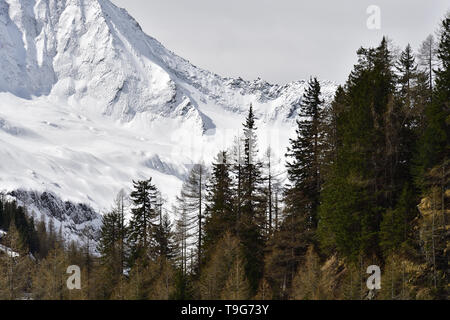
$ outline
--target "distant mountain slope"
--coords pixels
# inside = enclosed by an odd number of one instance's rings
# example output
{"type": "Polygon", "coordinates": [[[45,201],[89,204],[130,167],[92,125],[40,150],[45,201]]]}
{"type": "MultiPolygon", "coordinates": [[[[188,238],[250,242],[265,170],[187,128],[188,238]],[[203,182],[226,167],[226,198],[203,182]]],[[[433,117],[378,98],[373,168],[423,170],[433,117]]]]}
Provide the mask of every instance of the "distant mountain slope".
{"type": "MultiPolygon", "coordinates": [[[[130,187],[131,180],[151,176],[169,200],[173,199],[180,189],[182,178],[193,163],[203,160],[208,163],[220,149],[227,148],[239,131],[249,104],[253,103],[258,119],[261,152],[269,145],[281,156],[294,129],[294,120],[298,115],[298,106],[306,85],[305,80],[282,85],[270,84],[260,79],[254,81],[226,78],[196,67],[165,48],[156,40],[146,35],[135,20],[123,9],[117,7],[107,0],[0,0],[0,115],[0,188],[10,190],[21,189],[52,192],[65,200],[88,204],[98,211],[107,210],[115,194],[122,188],[130,187]]],[[[329,104],[336,88],[334,83],[322,81],[323,97],[329,104]]]]}

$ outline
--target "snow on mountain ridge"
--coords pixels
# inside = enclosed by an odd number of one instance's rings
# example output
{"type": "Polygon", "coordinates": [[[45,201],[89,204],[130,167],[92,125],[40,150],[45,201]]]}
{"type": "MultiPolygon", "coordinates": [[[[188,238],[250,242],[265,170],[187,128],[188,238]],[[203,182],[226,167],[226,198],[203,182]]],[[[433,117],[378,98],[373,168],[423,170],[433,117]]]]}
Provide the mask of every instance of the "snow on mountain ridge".
{"type": "MultiPolygon", "coordinates": [[[[298,114],[298,106],[306,86],[306,81],[297,81],[283,85],[270,84],[262,79],[251,81],[223,77],[197,67],[167,49],[155,39],[145,34],[137,22],[123,9],[118,8],[108,0],[0,0],[0,116],[0,189],[13,190],[24,189],[52,193],[71,203],[87,203],[97,211],[108,210],[115,194],[122,188],[130,189],[132,179],[153,177],[155,183],[169,199],[174,199],[181,186],[181,180],[191,165],[200,161],[209,163],[218,151],[229,147],[234,137],[241,132],[241,125],[251,102],[257,114],[261,152],[269,145],[278,153],[280,169],[286,145],[295,129],[294,121],[298,114]]],[[[336,86],[333,82],[322,81],[323,97],[328,104],[332,99],[336,86]]]]}
{"type": "Polygon", "coordinates": [[[12,92],[26,98],[43,95],[52,94],[80,101],[97,99],[103,107],[100,112],[124,121],[131,121],[137,113],[146,112],[166,117],[194,117],[207,130],[212,124],[198,107],[203,102],[193,97],[195,90],[203,95],[202,100],[208,99],[229,110],[242,112],[247,108],[245,96],[252,95],[255,102],[266,103],[283,97],[283,105],[295,103],[289,97],[291,90],[304,82],[295,82],[282,86],[269,84],[260,79],[251,82],[240,79],[223,78],[211,72],[197,68],[184,59],[163,47],[160,42],[144,33],[138,23],[123,9],[118,8],[108,0],[1,0],[0,5],[0,43],[5,43],[0,50],[1,57],[0,62],[4,70],[8,70],[0,80],[0,91],[12,92]]]}

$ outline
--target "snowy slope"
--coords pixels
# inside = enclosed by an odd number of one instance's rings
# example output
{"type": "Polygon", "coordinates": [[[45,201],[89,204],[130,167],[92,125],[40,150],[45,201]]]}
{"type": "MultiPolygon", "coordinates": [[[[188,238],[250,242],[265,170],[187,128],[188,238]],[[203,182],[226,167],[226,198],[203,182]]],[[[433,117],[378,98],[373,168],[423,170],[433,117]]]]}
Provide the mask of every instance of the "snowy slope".
{"type": "MultiPolygon", "coordinates": [[[[182,179],[191,165],[202,160],[208,163],[220,149],[227,148],[240,129],[249,105],[253,103],[257,115],[261,150],[271,145],[281,159],[293,130],[306,81],[299,81],[283,85],[272,85],[260,79],[254,81],[226,78],[196,67],[165,48],[156,40],[146,35],[135,20],[124,10],[116,7],[108,0],[0,0],[0,189],[11,190],[21,189],[50,192],[74,203],[86,203],[101,213],[109,208],[115,194],[122,188],[130,189],[132,180],[151,176],[170,202],[179,191],[182,179]]],[[[336,88],[335,84],[326,81],[322,83],[324,100],[330,102],[336,88]]]]}

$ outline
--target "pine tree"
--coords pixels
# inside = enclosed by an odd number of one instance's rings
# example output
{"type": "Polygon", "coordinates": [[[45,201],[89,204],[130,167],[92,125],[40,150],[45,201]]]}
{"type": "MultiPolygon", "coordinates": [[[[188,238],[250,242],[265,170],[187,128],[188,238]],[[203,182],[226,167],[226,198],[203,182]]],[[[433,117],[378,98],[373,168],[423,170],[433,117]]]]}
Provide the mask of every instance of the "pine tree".
{"type": "Polygon", "coordinates": [[[116,212],[112,211],[112,212],[107,213],[102,216],[102,222],[101,233],[99,243],[97,248],[102,258],[104,264],[108,264],[114,266],[120,266],[120,260],[118,251],[120,226],[119,217],[116,212]]]}
{"type": "Polygon", "coordinates": [[[308,247],[314,240],[313,234],[317,224],[317,214],[321,185],[321,165],[324,149],[324,137],[325,133],[320,84],[315,77],[309,81],[308,86],[304,94],[300,108],[299,114],[301,118],[297,122],[296,139],[290,139],[290,145],[285,156],[289,159],[286,164],[289,183],[285,191],[285,207],[283,220],[278,230],[269,243],[269,252],[266,258],[266,264],[265,273],[271,284],[275,295],[284,298],[288,297],[290,287],[294,278],[297,268],[308,247]]]}
{"type": "Polygon", "coordinates": [[[409,43],[401,54],[396,66],[396,68],[399,74],[398,81],[397,81],[400,87],[400,94],[406,109],[411,109],[411,93],[413,85],[413,82],[416,76],[417,66],[414,55],[411,48],[409,43]]]}
{"type": "Polygon", "coordinates": [[[137,182],[133,181],[134,189],[131,194],[131,198],[133,206],[131,210],[132,216],[130,223],[130,240],[131,240],[135,258],[140,255],[150,257],[151,251],[154,249],[153,236],[154,229],[157,218],[156,204],[157,188],[151,183],[152,179],[151,177],[150,179],[137,182]]]}
{"type": "Polygon", "coordinates": [[[397,79],[397,83],[398,91],[396,95],[396,100],[393,105],[394,107],[389,116],[388,123],[392,126],[387,128],[387,132],[389,135],[389,143],[390,149],[388,149],[391,159],[390,161],[393,166],[391,177],[391,189],[396,185],[397,189],[392,191],[399,196],[407,183],[411,180],[412,165],[412,160],[414,156],[415,146],[421,130],[422,122],[422,115],[425,101],[423,92],[427,90],[422,85],[423,74],[419,72],[415,61],[415,57],[409,44],[401,54],[396,66],[398,72],[397,79]]]}
{"type": "Polygon", "coordinates": [[[415,195],[409,186],[405,186],[395,208],[387,210],[383,215],[383,219],[380,228],[380,244],[386,256],[395,252],[400,253],[401,251],[405,252],[412,244],[407,242],[408,240],[413,238],[412,231],[412,220],[417,217],[417,212],[415,195]]]}
{"type": "Polygon", "coordinates": [[[125,221],[125,199],[126,197],[124,191],[120,191],[116,197],[113,209],[102,217],[102,224],[100,237],[97,249],[100,254],[101,273],[104,277],[100,280],[104,283],[103,288],[104,296],[109,298],[117,286],[121,287],[124,283],[120,283],[123,279],[123,274],[127,257],[125,243],[127,239],[128,230],[125,221]]]}
{"type": "Polygon", "coordinates": [[[342,86],[338,86],[333,101],[329,106],[325,106],[323,114],[323,153],[323,162],[321,168],[321,176],[324,181],[326,179],[329,172],[336,163],[338,156],[338,152],[341,142],[341,136],[338,125],[339,123],[340,115],[346,107],[346,92],[342,86]]]}
{"type": "Polygon", "coordinates": [[[236,234],[237,216],[233,206],[233,183],[230,171],[230,165],[228,161],[228,153],[222,150],[218,155],[212,166],[211,175],[207,188],[207,204],[205,213],[206,215],[204,230],[205,237],[204,244],[205,252],[210,251],[222,237],[226,232],[231,232],[232,234],[236,234]]]}
{"type": "Polygon", "coordinates": [[[266,224],[266,198],[263,191],[264,184],[264,180],[262,176],[262,164],[258,157],[256,126],[256,118],[254,114],[252,105],[250,105],[249,112],[245,122],[243,125],[244,129],[243,147],[244,145],[243,163],[241,169],[242,193],[242,200],[240,208],[240,218],[238,226],[238,235],[244,247],[244,254],[246,258],[246,273],[252,292],[256,292],[263,270],[264,229],[266,224]]]}
{"type": "Polygon", "coordinates": [[[321,93],[320,82],[316,78],[310,79],[300,107],[300,114],[303,119],[297,120],[298,127],[296,131],[297,135],[295,139],[290,139],[290,146],[285,156],[292,160],[286,163],[288,177],[290,184],[286,191],[286,198],[288,209],[294,215],[299,214],[305,216],[306,228],[310,228],[315,229],[317,225],[317,211],[319,200],[321,184],[320,171],[320,167],[322,154],[321,149],[323,144],[322,111],[321,109],[323,102],[320,97],[321,93]]]}
{"type": "Polygon", "coordinates": [[[243,125],[244,129],[244,136],[243,141],[244,149],[242,171],[242,188],[243,192],[241,210],[250,220],[257,219],[257,215],[261,213],[257,210],[261,208],[261,191],[263,179],[262,176],[262,163],[258,158],[257,137],[256,133],[257,129],[256,124],[256,118],[253,112],[253,106],[250,104],[249,112],[246,121],[243,125]]]}
{"type": "Polygon", "coordinates": [[[175,235],[172,229],[172,223],[169,218],[168,214],[161,214],[160,223],[156,228],[155,233],[156,249],[159,255],[164,258],[170,260],[174,258],[176,253],[175,244],[175,235]]]}
{"type": "Polygon", "coordinates": [[[440,39],[437,51],[437,57],[441,66],[436,71],[435,99],[431,110],[426,110],[427,126],[425,135],[430,138],[428,144],[430,145],[428,149],[433,155],[429,164],[430,168],[433,164],[441,164],[447,160],[450,148],[448,142],[450,134],[450,85],[450,13],[447,13],[446,17],[442,22],[440,32],[440,39]]]}
{"type": "Polygon", "coordinates": [[[362,48],[358,51],[359,61],[350,75],[345,88],[345,107],[337,117],[337,129],[340,135],[336,161],[332,166],[321,194],[322,200],[320,210],[319,232],[321,236],[321,242],[324,247],[335,248],[345,257],[355,262],[364,256],[381,255],[378,243],[378,236],[382,213],[388,208],[392,208],[401,188],[395,178],[396,140],[395,122],[391,119],[395,111],[394,97],[395,89],[395,76],[393,72],[393,60],[387,40],[383,39],[377,48],[362,48]]]}

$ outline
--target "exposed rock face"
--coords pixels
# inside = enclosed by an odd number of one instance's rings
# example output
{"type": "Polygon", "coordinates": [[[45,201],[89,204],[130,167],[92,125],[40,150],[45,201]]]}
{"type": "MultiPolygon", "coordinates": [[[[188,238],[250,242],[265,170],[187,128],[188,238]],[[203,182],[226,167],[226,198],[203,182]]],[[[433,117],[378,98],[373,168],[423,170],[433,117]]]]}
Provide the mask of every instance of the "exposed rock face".
{"type": "Polygon", "coordinates": [[[101,216],[88,206],[84,204],[74,204],[68,201],[63,201],[57,196],[50,192],[45,192],[41,193],[33,191],[16,190],[9,193],[9,196],[15,199],[18,203],[26,208],[28,214],[33,216],[38,221],[45,219],[47,225],[51,220],[57,233],[61,229],[62,234],[67,241],[75,241],[82,245],[88,239],[94,241],[92,249],[95,253],[95,243],[98,239],[101,225],[101,216]]]}

